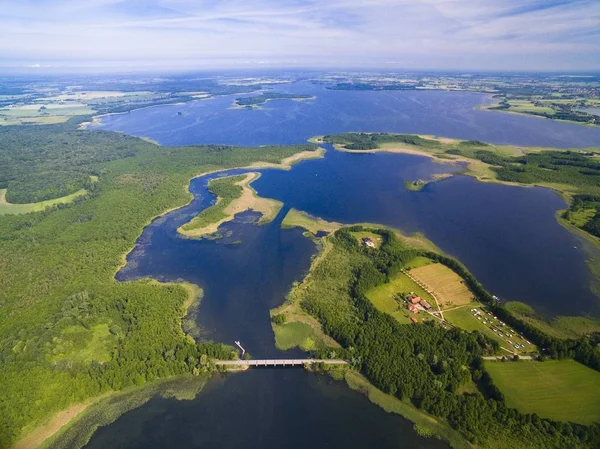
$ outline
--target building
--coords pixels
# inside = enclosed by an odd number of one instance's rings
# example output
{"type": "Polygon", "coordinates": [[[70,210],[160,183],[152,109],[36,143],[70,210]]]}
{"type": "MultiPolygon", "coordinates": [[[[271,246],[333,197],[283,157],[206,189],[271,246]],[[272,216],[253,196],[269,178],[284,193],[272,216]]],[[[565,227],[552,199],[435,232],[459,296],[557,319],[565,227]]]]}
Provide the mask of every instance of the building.
{"type": "Polygon", "coordinates": [[[420,297],[416,296],[415,297],[411,297],[409,298],[412,304],[417,304],[421,302],[423,300],[420,297]]]}
{"type": "Polygon", "coordinates": [[[430,310],[432,307],[427,301],[423,300],[422,300],[418,303],[426,310],[430,310]]]}
{"type": "Polygon", "coordinates": [[[416,305],[412,304],[409,304],[408,306],[408,310],[412,313],[419,313],[419,309],[416,305]]]}
{"type": "Polygon", "coordinates": [[[376,246],[372,239],[368,237],[366,237],[362,239],[363,246],[364,245],[370,248],[375,248],[376,246]]]}
{"type": "Polygon", "coordinates": [[[416,317],[412,317],[410,318],[412,322],[416,324],[417,322],[418,324],[418,319],[414,318],[416,317]]]}

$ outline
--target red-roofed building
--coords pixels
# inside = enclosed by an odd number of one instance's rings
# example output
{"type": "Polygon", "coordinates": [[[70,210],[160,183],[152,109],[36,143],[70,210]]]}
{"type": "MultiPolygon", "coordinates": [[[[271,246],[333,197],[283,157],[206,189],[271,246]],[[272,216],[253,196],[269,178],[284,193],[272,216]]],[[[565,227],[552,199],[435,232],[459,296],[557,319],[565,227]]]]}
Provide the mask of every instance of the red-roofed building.
{"type": "Polygon", "coordinates": [[[413,304],[417,304],[421,302],[422,301],[420,297],[416,296],[417,297],[411,297],[410,300],[412,303],[413,304]]]}
{"type": "Polygon", "coordinates": [[[419,312],[419,308],[415,305],[413,304],[409,304],[408,308],[411,313],[415,313],[415,314],[419,312]]]}
{"type": "Polygon", "coordinates": [[[416,324],[417,322],[418,324],[418,319],[414,317],[412,317],[410,318],[412,322],[416,324]]]}

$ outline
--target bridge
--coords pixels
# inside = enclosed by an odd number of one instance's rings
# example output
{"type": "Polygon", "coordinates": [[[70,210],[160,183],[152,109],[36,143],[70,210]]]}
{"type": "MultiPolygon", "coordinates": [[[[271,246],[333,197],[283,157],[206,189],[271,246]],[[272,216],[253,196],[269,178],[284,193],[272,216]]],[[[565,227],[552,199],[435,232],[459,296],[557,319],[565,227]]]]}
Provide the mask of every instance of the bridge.
{"type": "Polygon", "coordinates": [[[276,367],[295,366],[302,367],[307,364],[310,365],[320,363],[330,365],[346,365],[350,363],[346,360],[328,359],[257,359],[255,360],[215,360],[214,363],[218,366],[232,366],[265,367],[276,367]]]}

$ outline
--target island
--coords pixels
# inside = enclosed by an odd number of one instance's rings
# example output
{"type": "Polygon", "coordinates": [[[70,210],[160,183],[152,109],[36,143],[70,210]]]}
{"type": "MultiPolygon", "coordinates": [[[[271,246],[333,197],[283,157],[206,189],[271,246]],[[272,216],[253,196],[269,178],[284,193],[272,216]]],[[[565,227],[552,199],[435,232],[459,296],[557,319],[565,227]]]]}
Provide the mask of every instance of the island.
{"type": "Polygon", "coordinates": [[[313,96],[305,94],[290,94],[270,92],[265,92],[258,95],[254,96],[236,98],[234,104],[236,107],[251,109],[255,109],[269,101],[276,100],[283,100],[304,101],[317,98],[313,96]]]}

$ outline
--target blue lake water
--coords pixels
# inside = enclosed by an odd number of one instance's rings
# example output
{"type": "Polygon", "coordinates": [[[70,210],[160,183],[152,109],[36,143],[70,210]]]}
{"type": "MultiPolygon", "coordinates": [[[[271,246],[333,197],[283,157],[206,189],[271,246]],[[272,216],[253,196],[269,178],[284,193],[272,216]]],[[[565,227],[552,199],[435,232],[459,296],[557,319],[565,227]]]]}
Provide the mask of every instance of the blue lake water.
{"type": "MultiPolygon", "coordinates": [[[[316,247],[297,230],[280,230],[280,223],[290,206],[327,219],[349,223],[369,221],[391,226],[407,232],[421,232],[468,267],[489,290],[507,300],[522,300],[548,315],[587,313],[599,315],[598,299],[589,289],[591,279],[581,241],[558,225],[553,215],[566,204],[550,190],[485,184],[461,175],[428,185],[420,192],[408,192],[403,182],[455,170],[456,166],[436,164],[424,157],[386,154],[351,154],[328,150],[324,159],[302,162],[289,171],[261,170],[262,176],[253,185],[261,196],[282,200],[286,206],[273,223],[256,227],[254,213],[242,213],[219,230],[228,237],[220,241],[181,239],[175,230],[215,200],[205,187],[215,174],[192,180],[190,190],[196,195],[191,204],[158,219],[145,229],[125,268],[116,277],[121,280],[149,276],[163,280],[187,280],[201,285],[205,293],[196,318],[203,337],[230,343],[239,338],[254,357],[282,357],[301,353],[297,350],[282,353],[275,348],[269,320],[269,309],[281,303],[294,280],[302,280],[316,247]]],[[[388,414],[337,382],[298,370],[260,370],[214,379],[193,402],[155,399],[96,432],[88,447],[267,447],[388,447],[429,448],[448,447],[443,442],[419,438],[408,421],[388,414]],[[298,436],[292,441],[281,442],[288,435],[298,436]]],[[[271,101],[261,110],[230,109],[231,96],[182,105],[151,108],[106,118],[101,127],[152,138],[166,145],[213,143],[248,145],[302,142],[311,135],[345,131],[385,131],[423,133],[522,145],[600,146],[600,130],[536,119],[473,109],[486,98],[480,94],[425,92],[335,92],[301,83],[283,86],[276,91],[313,93],[319,98],[308,102],[271,101]]]]}
{"type": "Polygon", "coordinates": [[[178,105],[153,107],[103,118],[100,128],[153,139],[164,145],[174,146],[207,143],[240,145],[244,146],[301,143],[315,135],[354,131],[367,132],[391,132],[427,134],[466,139],[475,139],[500,144],[511,144],[529,146],[579,147],[600,146],[600,129],[493,111],[477,110],[477,106],[492,101],[487,95],[478,93],[427,91],[383,91],[377,92],[333,91],[304,82],[277,86],[273,91],[314,95],[317,99],[305,101],[274,100],[267,103],[259,110],[231,109],[235,96],[220,97],[178,105]]]}

